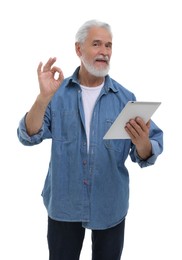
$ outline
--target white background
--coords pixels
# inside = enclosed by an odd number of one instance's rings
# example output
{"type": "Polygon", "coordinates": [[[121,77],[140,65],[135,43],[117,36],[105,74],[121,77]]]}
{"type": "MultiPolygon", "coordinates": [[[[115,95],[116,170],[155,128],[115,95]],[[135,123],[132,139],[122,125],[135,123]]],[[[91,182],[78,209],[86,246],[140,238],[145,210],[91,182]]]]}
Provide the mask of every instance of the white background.
{"type": "MultiPolygon", "coordinates": [[[[106,21],[111,24],[114,36],[113,41],[113,53],[111,64],[110,76],[135,93],[138,100],[155,101],[163,102],[152,119],[164,130],[164,151],[154,166],[142,169],[128,159],[127,164],[130,174],[130,207],[126,223],[125,244],[122,260],[169,260],[182,260],[181,246],[182,236],[182,213],[181,208],[182,190],[181,173],[181,97],[180,93],[182,84],[182,9],[180,0],[143,0],[103,1],[94,0],[90,1],[82,0],[73,1],[41,0],[34,1],[18,0],[7,0],[0,3],[0,78],[1,90],[0,115],[1,125],[0,129],[1,143],[0,200],[0,259],[7,260],[13,259],[24,260],[39,260],[48,259],[48,253],[46,236],[47,230],[47,215],[40,196],[47,170],[50,153],[50,141],[46,141],[38,146],[26,147],[19,143],[16,133],[19,121],[25,112],[29,110],[39,91],[36,72],[37,66],[40,61],[46,62],[49,57],[57,57],[57,65],[61,67],[64,72],[65,77],[70,76],[79,64],[79,60],[75,53],[74,46],[74,40],[75,34],[80,25],[87,20],[95,18],[106,21]]],[[[91,250],[90,231],[87,231],[81,256],[81,260],[91,260],[91,250]]]]}

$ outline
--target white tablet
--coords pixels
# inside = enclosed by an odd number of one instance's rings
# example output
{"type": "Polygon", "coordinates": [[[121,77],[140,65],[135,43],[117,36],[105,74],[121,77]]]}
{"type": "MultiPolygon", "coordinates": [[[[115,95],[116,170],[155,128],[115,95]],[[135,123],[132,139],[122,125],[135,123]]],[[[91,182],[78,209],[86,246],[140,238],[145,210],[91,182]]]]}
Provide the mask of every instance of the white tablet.
{"type": "Polygon", "coordinates": [[[127,122],[131,119],[135,119],[137,116],[141,117],[144,121],[146,123],[148,122],[161,103],[162,102],[134,101],[129,101],[120,113],[107,132],[103,138],[104,139],[131,139],[125,130],[125,126],[127,122]]]}

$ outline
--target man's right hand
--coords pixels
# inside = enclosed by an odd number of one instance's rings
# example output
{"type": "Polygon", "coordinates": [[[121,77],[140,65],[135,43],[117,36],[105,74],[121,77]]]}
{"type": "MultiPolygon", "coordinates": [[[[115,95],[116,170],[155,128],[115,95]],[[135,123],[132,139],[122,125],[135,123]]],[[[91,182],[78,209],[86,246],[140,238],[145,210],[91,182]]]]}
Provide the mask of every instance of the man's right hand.
{"type": "Polygon", "coordinates": [[[49,59],[45,65],[44,64],[44,67],[42,62],[40,62],[37,69],[39,84],[40,90],[40,94],[41,98],[50,100],[55,93],[57,91],[61,84],[64,79],[64,77],[62,71],[59,67],[53,66],[56,60],[56,58],[49,58],[49,59]],[[55,76],[56,72],[58,75],[58,77],[56,79],[55,76]],[[43,66],[43,68],[41,67],[43,66]]]}
{"type": "Polygon", "coordinates": [[[26,127],[27,131],[27,133],[31,136],[38,133],[43,123],[44,116],[46,109],[46,108],[52,97],[58,89],[60,86],[64,78],[63,74],[60,68],[52,65],[56,62],[56,58],[50,58],[44,66],[43,65],[41,61],[37,69],[39,83],[40,91],[39,95],[38,95],[36,100],[30,110],[27,114],[25,120],[26,127]],[[58,76],[56,80],[55,76],[55,74],[58,73],[58,76]]]}

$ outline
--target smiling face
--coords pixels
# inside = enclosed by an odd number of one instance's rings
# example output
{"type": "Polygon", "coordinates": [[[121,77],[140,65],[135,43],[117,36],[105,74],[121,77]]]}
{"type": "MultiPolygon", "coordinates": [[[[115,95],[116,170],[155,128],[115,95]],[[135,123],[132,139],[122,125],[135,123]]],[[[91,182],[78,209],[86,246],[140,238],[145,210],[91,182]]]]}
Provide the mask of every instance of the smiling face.
{"type": "Polygon", "coordinates": [[[112,37],[110,33],[104,28],[98,27],[92,27],[89,31],[86,40],[82,43],[76,43],[76,51],[81,61],[81,68],[86,71],[90,74],[96,77],[103,77],[107,75],[110,67],[110,60],[112,52],[112,37]]]}

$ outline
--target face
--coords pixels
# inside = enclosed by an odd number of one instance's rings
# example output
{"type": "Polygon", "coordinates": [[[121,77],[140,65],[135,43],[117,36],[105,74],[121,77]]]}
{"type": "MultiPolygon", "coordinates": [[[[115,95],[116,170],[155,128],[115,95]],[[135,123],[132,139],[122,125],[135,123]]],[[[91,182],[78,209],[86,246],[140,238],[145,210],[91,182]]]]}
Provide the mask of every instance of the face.
{"type": "Polygon", "coordinates": [[[110,60],[112,52],[112,37],[108,31],[106,29],[102,28],[95,27],[90,29],[87,37],[84,43],[82,44],[77,44],[76,49],[77,53],[81,60],[81,65],[91,74],[97,77],[103,77],[107,75],[110,67],[110,60]]]}

